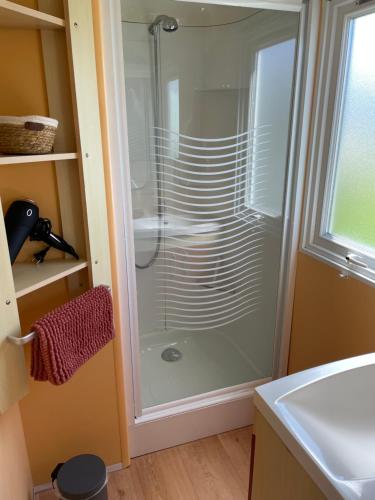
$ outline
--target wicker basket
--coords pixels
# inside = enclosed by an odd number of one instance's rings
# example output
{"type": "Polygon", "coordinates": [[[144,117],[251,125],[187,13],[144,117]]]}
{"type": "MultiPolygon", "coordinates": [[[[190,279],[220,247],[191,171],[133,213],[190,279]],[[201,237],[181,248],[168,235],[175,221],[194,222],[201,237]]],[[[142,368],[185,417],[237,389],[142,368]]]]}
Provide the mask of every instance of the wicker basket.
{"type": "Polygon", "coordinates": [[[57,120],[40,116],[25,116],[21,117],[9,116],[0,116],[0,154],[10,154],[15,155],[30,154],[40,154],[51,153],[58,124],[57,120]]]}

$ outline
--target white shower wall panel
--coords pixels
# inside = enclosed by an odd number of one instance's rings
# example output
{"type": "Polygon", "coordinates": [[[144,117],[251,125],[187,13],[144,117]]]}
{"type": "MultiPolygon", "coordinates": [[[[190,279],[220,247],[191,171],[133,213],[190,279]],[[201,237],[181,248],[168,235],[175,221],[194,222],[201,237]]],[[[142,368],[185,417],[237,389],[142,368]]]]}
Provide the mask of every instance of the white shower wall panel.
{"type": "Polygon", "coordinates": [[[150,135],[154,121],[153,93],[152,58],[150,35],[145,25],[132,24],[123,26],[124,48],[124,56],[127,63],[125,69],[128,120],[130,124],[128,134],[131,175],[131,187],[134,218],[142,217],[155,211],[155,174],[153,166],[153,141],[150,135]]]}

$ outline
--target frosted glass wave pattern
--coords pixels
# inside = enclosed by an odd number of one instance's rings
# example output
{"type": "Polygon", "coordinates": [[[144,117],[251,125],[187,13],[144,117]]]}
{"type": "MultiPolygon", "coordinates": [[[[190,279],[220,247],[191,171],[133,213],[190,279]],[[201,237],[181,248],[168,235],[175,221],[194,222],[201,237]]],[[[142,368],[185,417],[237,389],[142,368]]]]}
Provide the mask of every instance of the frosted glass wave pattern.
{"type": "Polygon", "coordinates": [[[335,185],[329,232],[333,234],[350,240],[362,246],[375,248],[375,139],[375,59],[373,55],[373,47],[375,47],[375,14],[371,14],[356,19],[351,22],[346,75],[346,83],[343,94],[341,114],[341,126],[339,130],[336,155],[337,159],[335,185]]]}
{"type": "Polygon", "coordinates": [[[162,234],[161,254],[156,265],[159,291],[159,308],[161,327],[169,329],[209,330],[228,324],[256,312],[262,300],[262,277],[264,248],[265,218],[244,204],[249,186],[256,187],[259,193],[266,190],[266,184],[262,179],[262,171],[266,172],[269,149],[270,127],[264,127],[227,138],[205,139],[175,134],[160,128],[155,129],[157,149],[155,153],[155,167],[160,169],[163,189],[162,204],[159,208],[162,234]],[[257,186],[253,185],[252,178],[256,179],[257,186]]]}

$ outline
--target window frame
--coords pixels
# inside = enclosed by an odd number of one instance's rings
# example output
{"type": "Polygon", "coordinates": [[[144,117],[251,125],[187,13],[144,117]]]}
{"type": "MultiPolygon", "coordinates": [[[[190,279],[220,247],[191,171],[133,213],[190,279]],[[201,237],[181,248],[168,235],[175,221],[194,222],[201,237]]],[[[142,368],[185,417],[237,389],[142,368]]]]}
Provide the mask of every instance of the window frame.
{"type": "MultiPolygon", "coordinates": [[[[258,105],[257,99],[259,90],[258,78],[259,74],[259,57],[262,50],[268,49],[276,45],[290,41],[294,41],[294,56],[296,60],[298,48],[297,46],[298,40],[298,34],[293,33],[289,28],[282,31],[271,40],[264,41],[256,46],[252,55],[254,63],[254,69],[252,73],[250,85],[249,114],[248,121],[248,130],[255,130],[255,117],[258,105]]],[[[245,209],[261,215],[271,219],[282,219],[284,210],[283,195],[279,210],[275,211],[267,208],[260,208],[254,200],[254,188],[251,187],[251,182],[253,175],[256,175],[254,164],[250,167],[250,171],[246,177],[246,190],[244,194],[242,204],[245,209]],[[245,200],[250,200],[249,204],[245,200]]],[[[253,141],[249,149],[253,159],[256,157],[257,151],[256,137],[255,135],[253,141]]],[[[292,87],[295,79],[295,60],[294,65],[292,79],[292,87]]],[[[293,100],[293,88],[290,96],[290,112],[293,100]]],[[[290,133],[290,116],[289,118],[288,142],[290,133]]],[[[284,163],[287,164],[287,156],[284,163]]],[[[271,138],[273,133],[271,129],[271,138]]]]}
{"type": "MultiPolygon", "coordinates": [[[[273,37],[269,38],[270,33],[266,31],[263,35],[251,40],[251,46],[250,50],[246,50],[246,57],[250,57],[252,68],[249,84],[249,93],[248,114],[245,126],[247,130],[254,130],[254,116],[257,87],[256,82],[257,81],[258,55],[260,51],[276,44],[291,40],[295,40],[295,57],[293,75],[293,85],[294,87],[296,76],[296,69],[298,54],[299,32],[295,33],[293,27],[288,24],[280,26],[277,30],[274,30],[273,37]]],[[[246,177],[245,191],[241,195],[236,191],[235,195],[234,210],[234,215],[240,219],[246,219],[254,215],[258,219],[265,219],[271,223],[280,221],[284,215],[284,208],[285,200],[283,200],[280,213],[272,213],[266,210],[258,210],[253,203],[246,204],[246,199],[250,198],[248,190],[249,175],[252,176],[253,165],[251,165],[246,177]]],[[[292,90],[290,101],[290,112],[292,112],[294,95],[292,90]]],[[[252,143],[248,148],[250,156],[254,154],[254,144],[252,143]]],[[[288,141],[290,140],[291,128],[291,123],[289,123],[288,141]]],[[[249,167],[247,165],[239,169],[239,174],[249,167]]],[[[288,162],[287,157],[284,161],[288,162]]]]}
{"type": "Polygon", "coordinates": [[[312,122],[312,139],[307,174],[307,187],[306,191],[301,246],[302,251],[337,268],[342,271],[342,276],[352,275],[375,286],[375,253],[364,247],[328,233],[328,229],[334,190],[334,181],[337,164],[338,140],[342,116],[342,109],[349,57],[348,50],[351,32],[350,27],[351,21],[367,14],[375,13],[375,0],[371,0],[360,4],[355,3],[354,0],[332,0],[326,3],[317,79],[317,89],[315,103],[315,111],[312,122]]]}

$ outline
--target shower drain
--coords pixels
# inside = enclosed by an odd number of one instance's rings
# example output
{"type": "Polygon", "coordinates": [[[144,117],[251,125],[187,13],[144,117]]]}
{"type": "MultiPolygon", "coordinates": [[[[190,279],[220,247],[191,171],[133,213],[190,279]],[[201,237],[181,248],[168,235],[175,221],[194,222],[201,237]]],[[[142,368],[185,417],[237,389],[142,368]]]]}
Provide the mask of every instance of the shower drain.
{"type": "Polygon", "coordinates": [[[171,362],[177,361],[181,359],[182,358],[182,354],[179,350],[175,348],[171,347],[167,348],[162,352],[161,357],[164,361],[171,362]]]}

